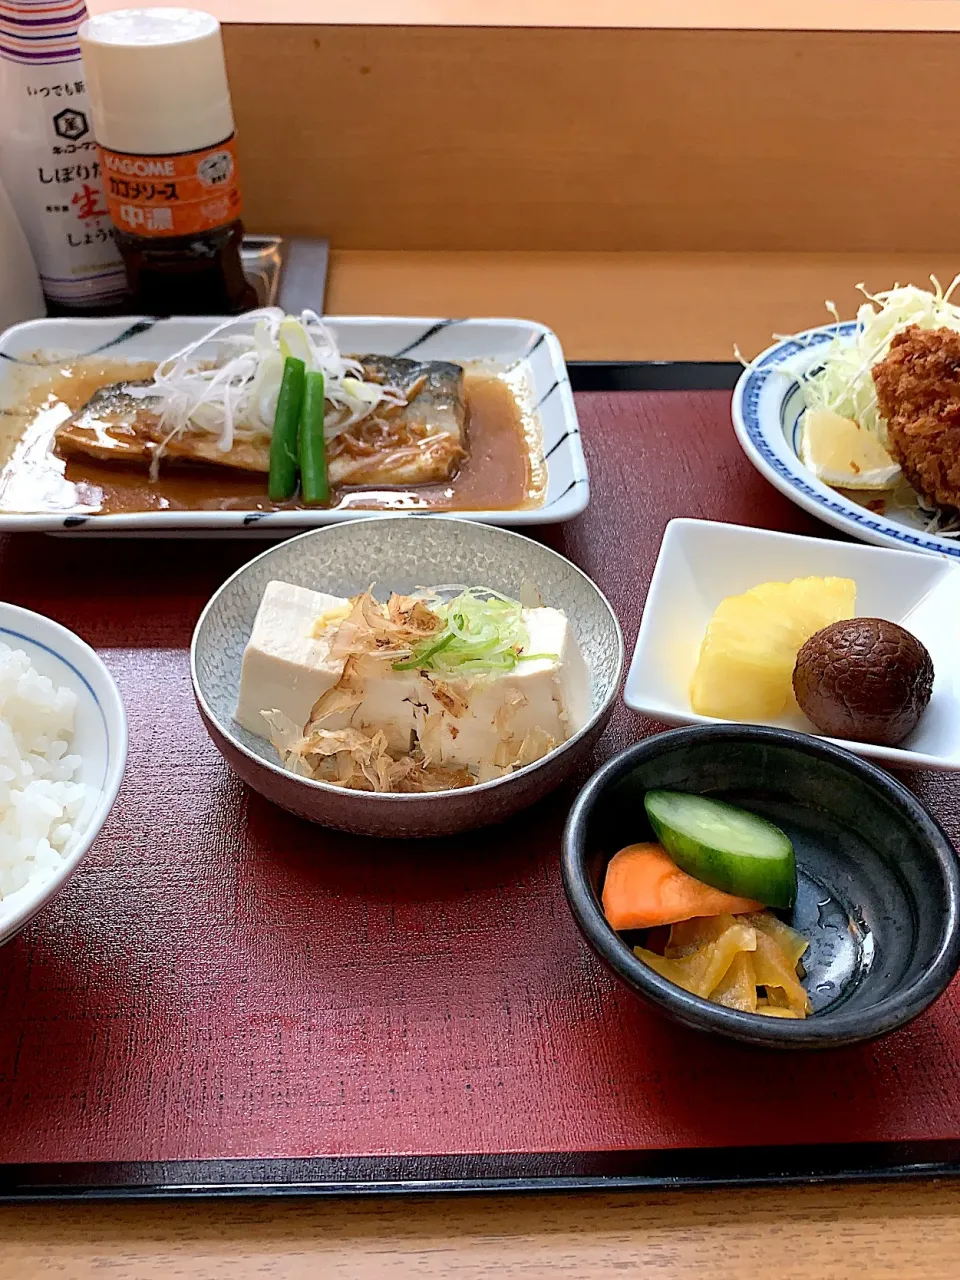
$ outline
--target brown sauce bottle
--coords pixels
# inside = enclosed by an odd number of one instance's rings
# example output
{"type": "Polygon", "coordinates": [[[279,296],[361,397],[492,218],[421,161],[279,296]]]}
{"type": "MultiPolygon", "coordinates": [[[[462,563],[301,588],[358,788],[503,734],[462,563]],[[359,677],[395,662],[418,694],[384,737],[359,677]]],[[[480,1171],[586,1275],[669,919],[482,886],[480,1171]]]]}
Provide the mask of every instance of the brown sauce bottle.
{"type": "Polygon", "coordinates": [[[256,291],[243,272],[240,254],[243,232],[242,222],[238,219],[227,226],[191,236],[155,241],[117,230],[116,239],[126,271],[133,305],[137,311],[150,315],[208,315],[235,314],[255,308],[259,304],[256,291]]]}
{"type": "Polygon", "coordinates": [[[244,275],[240,253],[243,232],[234,129],[219,23],[211,15],[194,10],[158,8],[109,12],[86,21],[79,32],[100,155],[106,198],[127,277],[132,310],[154,315],[235,314],[257,306],[257,293],[244,275]]]}

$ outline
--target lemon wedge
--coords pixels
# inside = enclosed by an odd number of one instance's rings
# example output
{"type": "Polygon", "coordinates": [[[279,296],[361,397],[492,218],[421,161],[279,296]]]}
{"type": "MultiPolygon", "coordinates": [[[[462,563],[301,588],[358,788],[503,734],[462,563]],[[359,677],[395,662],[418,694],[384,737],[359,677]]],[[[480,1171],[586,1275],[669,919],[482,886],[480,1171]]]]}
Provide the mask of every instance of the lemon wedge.
{"type": "Polygon", "coordinates": [[[900,479],[900,468],[875,437],[852,420],[824,408],[805,412],[800,445],[800,460],[819,479],[831,487],[849,489],[880,490],[892,487],[900,479]]]}

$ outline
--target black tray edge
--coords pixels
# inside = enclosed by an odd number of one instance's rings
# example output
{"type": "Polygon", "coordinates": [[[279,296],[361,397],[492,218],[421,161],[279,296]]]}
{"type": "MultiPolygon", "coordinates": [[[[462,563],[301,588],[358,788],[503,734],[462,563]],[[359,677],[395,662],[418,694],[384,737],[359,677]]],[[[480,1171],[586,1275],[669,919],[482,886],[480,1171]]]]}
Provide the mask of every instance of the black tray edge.
{"type": "Polygon", "coordinates": [[[231,1197],[334,1196],[363,1194],[472,1193],[718,1189],[956,1177],[960,1172],[960,1140],[640,1151],[345,1157],[10,1165],[0,1167],[0,1202],[231,1197]]]}
{"type": "Polygon", "coordinates": [[[744,370],[739,362],[675,362],[653,361],[614,362],[608,361],[567,361],[572,390],[579,392],[731,390],[744,370]]]}

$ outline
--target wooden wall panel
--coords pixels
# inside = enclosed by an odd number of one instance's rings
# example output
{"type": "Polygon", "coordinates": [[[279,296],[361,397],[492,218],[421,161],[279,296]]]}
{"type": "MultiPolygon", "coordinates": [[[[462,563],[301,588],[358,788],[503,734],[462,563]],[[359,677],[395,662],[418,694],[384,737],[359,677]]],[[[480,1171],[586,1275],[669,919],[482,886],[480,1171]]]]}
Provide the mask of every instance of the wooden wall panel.
{"type": "MultiPolygon", "coordinates": [[[[960,31],[960,0],[269,0],[203,0],[203,8],[227,23],[287,24],[404,25],[425,26],[619,28],[900,31],[960,31]]],[[[129,0],[88,0],[89,12],[98,13],[128,7],[129,0]]],[[[138,0],[141,6],[166,5],[170,0],[138,0]]]]}
{"type": "Polygon", "coordinates": [[[946,287],[960,269],[960,253],[904,255],[637,253],[471,253],[343,250],[333,252],[325,305],[329,314],[409,314],[427,316],[501,315],[527,317],[541,321],[557,331],[569,359],[732,360],[736,343],[748,358],[768,347],[774,333],[792,332],[830,322],[824,299],[834,300],[842,316],[852,319],[863,300],[855,287],[861,280],[875,292],[898,282],[927,286],[932,271],[946,287]]]}
{"type": "Polygon", "coordinates": [[[328,236],[340,248],[500,250],[929,251],[950,249],[960,242],[960,34],[832,33],[230,25],[225,35],[240,136],[248,223],[253,229],[328,236]]]}

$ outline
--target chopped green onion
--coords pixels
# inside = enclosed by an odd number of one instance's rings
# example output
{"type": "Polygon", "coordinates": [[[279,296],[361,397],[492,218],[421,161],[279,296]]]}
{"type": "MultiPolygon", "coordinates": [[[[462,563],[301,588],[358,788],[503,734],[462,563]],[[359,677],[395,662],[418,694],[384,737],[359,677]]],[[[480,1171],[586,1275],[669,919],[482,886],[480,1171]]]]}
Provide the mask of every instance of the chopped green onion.
{"type": "Polygon", "coordinates": [[[325,402],[324,374],[311,370],[306,374],[304,396],[300,424],[299,448],[302,498],[305,505],[323,505],[329,501],[329,487],[325,451],[324,424],[325,402]]]}
{"type": "Polygon", "coordinates": [[[529,643],[529,634],[523,619],[523,607],[519,601],[479,588],[466,588],[450,601],[433,596],[425,602],[444,624],[443,630],[427,638],[416,647],[409,656],[393,664],[395,670],[425,669],[453,676],[513,671],[520,662],[555,657],[549,654],[525,654],[524,650],[529,643]]]}
{"type": "Polygon", "coordinates": [[[429,663],[433,656],[451,644],[454,639],[453,632],[448,632],[443,638],[428,648],[417,657],[393,663],[392,668],[397,671],[415,669],[429,663]]]}
{"type": "Polygon", "coordinates": [[[297,442],[305,384],[305,363],[301,360],[289,355],[284,362],[282,379],[276,407],[270,453],[268,492],[270,499],[277,502],[289,500],[295,494],[297,479],[297,442]]]}

